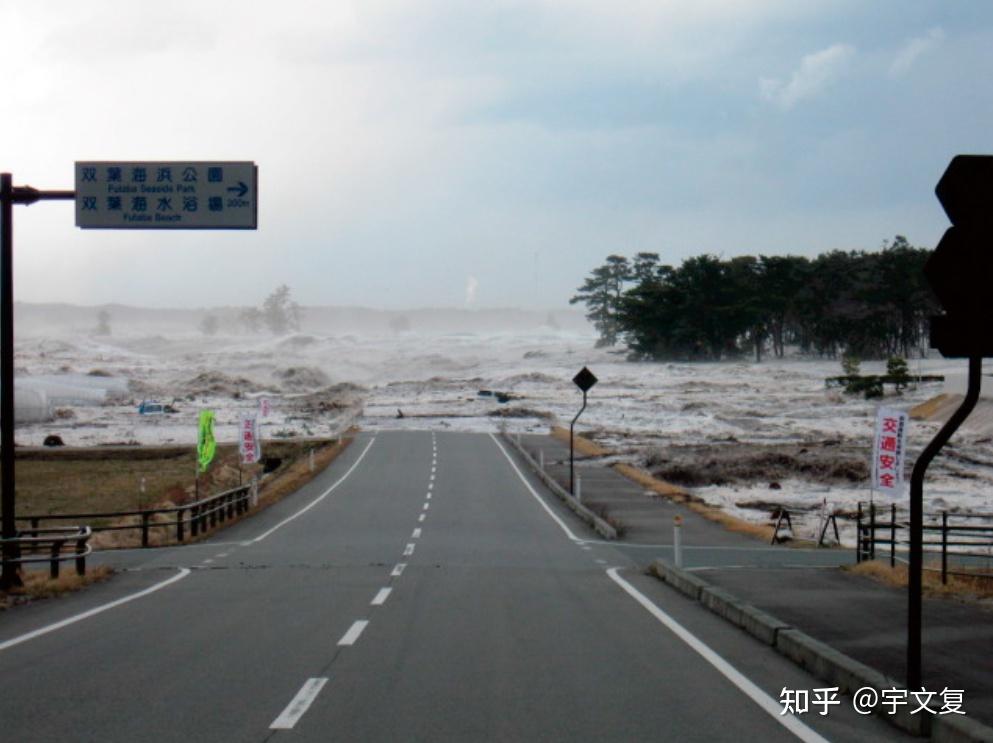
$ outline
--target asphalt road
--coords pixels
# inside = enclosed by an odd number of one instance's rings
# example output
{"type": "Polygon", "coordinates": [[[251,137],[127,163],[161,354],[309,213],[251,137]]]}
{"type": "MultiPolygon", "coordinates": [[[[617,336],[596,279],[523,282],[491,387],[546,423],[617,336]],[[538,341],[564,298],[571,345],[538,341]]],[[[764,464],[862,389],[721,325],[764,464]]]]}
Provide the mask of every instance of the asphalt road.
{"type": "Polygon", "coordinates": [[[771,650],[643,573],[629,553],[603,543],[555,502],[493,436],[477,434],[401,432],[360,436],[339,460],[296,495],[196,546],[103,555],[124,570],[112,580],[80,594],[0,614],[0,741],[122,741],[641,740],[895,740],[899,734],[879,720],[856,715],[845,697],[825,715],[781,716],[780,690],[824,687],[771,650]]]}

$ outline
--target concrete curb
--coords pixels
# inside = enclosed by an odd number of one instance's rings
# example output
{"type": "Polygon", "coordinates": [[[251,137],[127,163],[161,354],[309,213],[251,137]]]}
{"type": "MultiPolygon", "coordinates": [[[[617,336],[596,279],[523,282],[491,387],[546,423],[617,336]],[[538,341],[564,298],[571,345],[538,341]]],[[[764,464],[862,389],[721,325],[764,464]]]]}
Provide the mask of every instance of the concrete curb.
{"type": "MultiPolygon", "coordinates": [[[[649,569],[652,574],[776,650],[820,679],[838,688],[841,693],[851,693],[868,686],[880,692],[884,689],[900,689],[905,688],[878,671],[848,656],[750,604],[741,601],[724,589],[712,585],[697,575],[675,567],[661,560],[656,560],[649,569]]],[[[913,715],[904,707],[896,714],[890,715],[881,703],[873,711],[891,724],[911,734],[922,737],[932,735],[932,740],[950,743],[971,743],[977,741],[993,742],[993,728],[966,716],[949,715],[937,716],[921,714],[913,715]]]]}
{"type": "Polygon", "coordinates": [[[539,468],[537,463],[517,441],[506,433],[502,433],[501,437],[513,447],[518,454],[522,456],[541,481],[561,500],[583,520],[605,539],[612,540],[617,540],[617,533],[616,529],[579,502],[544,471],[539,468]]]}

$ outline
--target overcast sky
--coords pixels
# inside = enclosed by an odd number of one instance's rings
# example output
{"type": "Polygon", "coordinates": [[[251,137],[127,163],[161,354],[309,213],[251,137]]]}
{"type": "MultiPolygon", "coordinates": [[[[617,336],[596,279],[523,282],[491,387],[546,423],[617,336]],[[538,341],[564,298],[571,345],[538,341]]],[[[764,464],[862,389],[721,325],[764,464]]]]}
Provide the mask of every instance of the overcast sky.
{"type": "Polygon", "coordinates": [[[253,160],[259,164],[259,228],[256,232],[78,231],[71,203],[43,203],[15,209],[15,295],[21,301],[112,302],[168,307],[258,304],[277,285],[286,282],[302,305],[329,305],[559,308],[608,253],[659,252],[668,264],[696,254],[814,254],[831,249],[874,249],[896,234],[932,248],[948,223],[932,191],[950,157],[959,152],[993,153],[993,3],[940,1],[654,0],[340,0],[260,2],[180,2],[0,0],[0,48],[4,69],[0,107],[0,167],[20,185],[71,189],[74,160],[253,160]]]}

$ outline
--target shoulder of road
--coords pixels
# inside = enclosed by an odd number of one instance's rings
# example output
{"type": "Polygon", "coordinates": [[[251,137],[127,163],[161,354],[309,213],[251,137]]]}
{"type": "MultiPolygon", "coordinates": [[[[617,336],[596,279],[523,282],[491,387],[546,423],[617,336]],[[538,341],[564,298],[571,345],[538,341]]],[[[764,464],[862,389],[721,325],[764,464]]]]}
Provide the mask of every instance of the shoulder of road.
{"type": "MultiPolygon", "coordinates": [[[[657,546],[659,550],[641,549],[648,572],[787,657],[818,678],[850,695],[868,686],[877,692],[906,689],[898,680],[905,676],[907,592],[841,569],[854,561],[854,551],[841,549],[801,550],[761,542],[754,536],[732,531],[689,508],[685,491],[663,483],[651,488],[646,473],[621,472],[602,463],[605,454],[584,445],[576,448],[574,469],[580,480],[581,504],[569,494],[569,445],[553,435],[505,435],[553,493],[565,502],[603,538],[614,540],[618,548],[657,546]],[[680,516],[686,568],[672,565],[673,517],[680,516]],[[672,497],[659,497],[668,488],[672,497]]],[[[911,693],[907,705],[875,706],[875,712],[906,732],[940,741],[993,741],[993,682],[993,655],[986,651],[993,634],[990,611],[982,607],[940,598],[924,599],[924,690],[935,693],[935,701],[947,690],[962,690],[964,714],[910,713],[917,702],[911,693]]]]}

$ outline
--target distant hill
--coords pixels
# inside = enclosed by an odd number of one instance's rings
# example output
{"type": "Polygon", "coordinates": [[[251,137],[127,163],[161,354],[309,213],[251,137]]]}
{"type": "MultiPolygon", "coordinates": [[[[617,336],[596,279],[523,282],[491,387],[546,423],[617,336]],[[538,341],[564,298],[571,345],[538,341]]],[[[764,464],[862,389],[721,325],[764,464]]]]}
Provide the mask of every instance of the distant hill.
{"type": "MultiPolygon", "coordinates": [[[[507,332],[547,328],[578,332],[591,331],[582,311],[570,309],[547,311],[512,309],[477,309],[421,308],[406,310],[382,310],[360,307],[302,307],[301,331],[314,334],[369,333],[378,334],[405,331],[440,333],[507,332]]],[[[112,334],[185,334],[197,332],[204,317],[209,314],[218,317],[220,333],[243,333],[244,329],[239,321],[243,307],[224,307],[193,309],[154,309],[115,304],[88,306],[65,304],[42,304],[17,302],[15,306],[15,332],[33,335],[73,333],[90,334],[97,328],[99,313],[107,311],[112,334]]]]}

